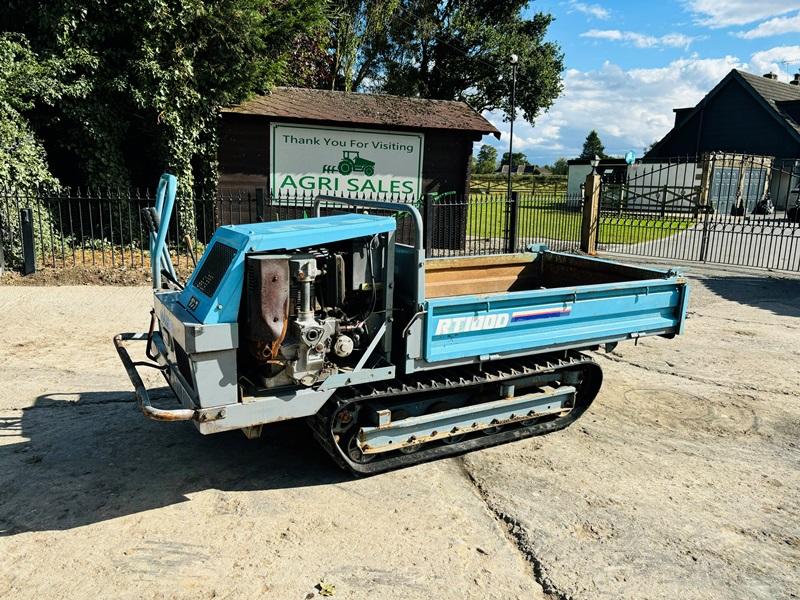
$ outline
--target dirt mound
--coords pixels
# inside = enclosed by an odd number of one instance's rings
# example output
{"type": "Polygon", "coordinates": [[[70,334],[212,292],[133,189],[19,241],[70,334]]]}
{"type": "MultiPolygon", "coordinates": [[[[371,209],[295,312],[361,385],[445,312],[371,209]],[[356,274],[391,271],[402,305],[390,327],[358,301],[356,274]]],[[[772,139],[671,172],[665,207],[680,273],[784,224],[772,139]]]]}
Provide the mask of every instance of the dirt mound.
{"type": "MultiPolygon", "coordinates": [[[[41,268],[32,274],[25,276],[13,271],[8,271],[0,275],[0,285],[21,286],[104,285],[125,286],[138,286],[150,284],[150,272],[148,268],[136,267],[106,267],[99,265],[78,265],[62,268],[53,268],[47,267],[41,268]]],[[[191,271],[183,268],[178,268],[179,280],[184,281],[191,275],[191,271]]]]}

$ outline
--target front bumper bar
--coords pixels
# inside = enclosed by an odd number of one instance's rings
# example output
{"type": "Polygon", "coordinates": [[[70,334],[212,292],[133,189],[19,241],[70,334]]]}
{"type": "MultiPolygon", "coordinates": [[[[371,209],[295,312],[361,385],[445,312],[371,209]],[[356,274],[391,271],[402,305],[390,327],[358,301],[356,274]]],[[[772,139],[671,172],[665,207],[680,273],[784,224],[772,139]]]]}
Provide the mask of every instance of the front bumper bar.
{"type": "Polygon", "coordinates": [[[134,388],[139,409],[148,418],[159,421],[171,421],[200,420],[201,416],[197,410],[185,408],[175,409],[163,409],[152,406],[149,394],[137,370],[137,366],[148,366],[160,369],[165,368],[155,363],[133,362],[125,346],[125,342],[136,341],[148,342],[148,349],[150,346],[149,341],[153,331],[149,333],[122,333],[114,336],[114,343],[119,356],[134,388]]]}

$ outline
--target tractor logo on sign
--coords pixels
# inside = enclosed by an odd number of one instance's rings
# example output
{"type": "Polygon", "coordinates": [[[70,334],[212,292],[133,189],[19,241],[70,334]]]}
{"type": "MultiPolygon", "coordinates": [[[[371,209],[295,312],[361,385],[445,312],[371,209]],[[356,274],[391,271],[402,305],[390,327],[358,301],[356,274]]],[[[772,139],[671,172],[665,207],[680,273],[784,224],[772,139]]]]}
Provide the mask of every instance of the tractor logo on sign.
{"type": "Polygon", "coordinates": [[[323,173],[339,173],[346,176],[352,173],[362,173],[368,177],[374,176],[375,170],[375,162],[361,157],[359,151],[351,150],[344,150],[341,158],[337,165],[323,165],[322,170],[323,173]]]}

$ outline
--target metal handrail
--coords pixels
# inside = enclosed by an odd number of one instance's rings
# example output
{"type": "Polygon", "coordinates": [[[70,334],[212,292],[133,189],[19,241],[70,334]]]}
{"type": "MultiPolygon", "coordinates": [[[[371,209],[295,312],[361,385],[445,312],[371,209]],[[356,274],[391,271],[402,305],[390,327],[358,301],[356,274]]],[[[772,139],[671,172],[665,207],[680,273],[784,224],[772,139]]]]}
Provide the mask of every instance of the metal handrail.
{"type": "Polygon", "coordinates": [[[150,253],[152,284],[154,289],[161,289],[161,270],[159,264],[171,275],[173,280],[178,279],[166,245],[166,240],[177,191],[177,178],[173,175],[164,172],[159,181],[156,194],[154,218],[156,222],[157,231],[150,234],[150,253]]]}
{"type": "Polygon", "coordinates": [[[378,201],[346,198],[324,195],[315,196],[314,203],[314,212],[316,217],[321,217],[321,202],[326,201],[338,202],[352,206],[388,210],[399,211],[409,213],[414,221],[415,234],[414,245],[415,250],[421,251],[423,248],[423,224],[422,217],[418,209],[411,204],[385,201],[378,201]]]}

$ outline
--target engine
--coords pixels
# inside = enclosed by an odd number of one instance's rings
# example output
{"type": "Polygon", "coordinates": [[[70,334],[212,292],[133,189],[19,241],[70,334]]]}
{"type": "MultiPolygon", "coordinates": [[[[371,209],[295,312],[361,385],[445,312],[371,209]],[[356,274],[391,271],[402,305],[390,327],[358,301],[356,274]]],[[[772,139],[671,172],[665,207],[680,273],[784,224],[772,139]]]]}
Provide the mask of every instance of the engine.
{"type": "Polygon", "coordinates": [[[362,344],[370,338],[370,317],[381,308],[377,290],[383,286],[384,273],[382,246],[376,236],[362,240],[352,240],[343,248],[304,249],[290,254],[255,254],[247,256],[242,328],[251,380],[259,386],[269,388],[289,385],[312,386],[340,370],[349,368],[362,350],[362,344]]]}

